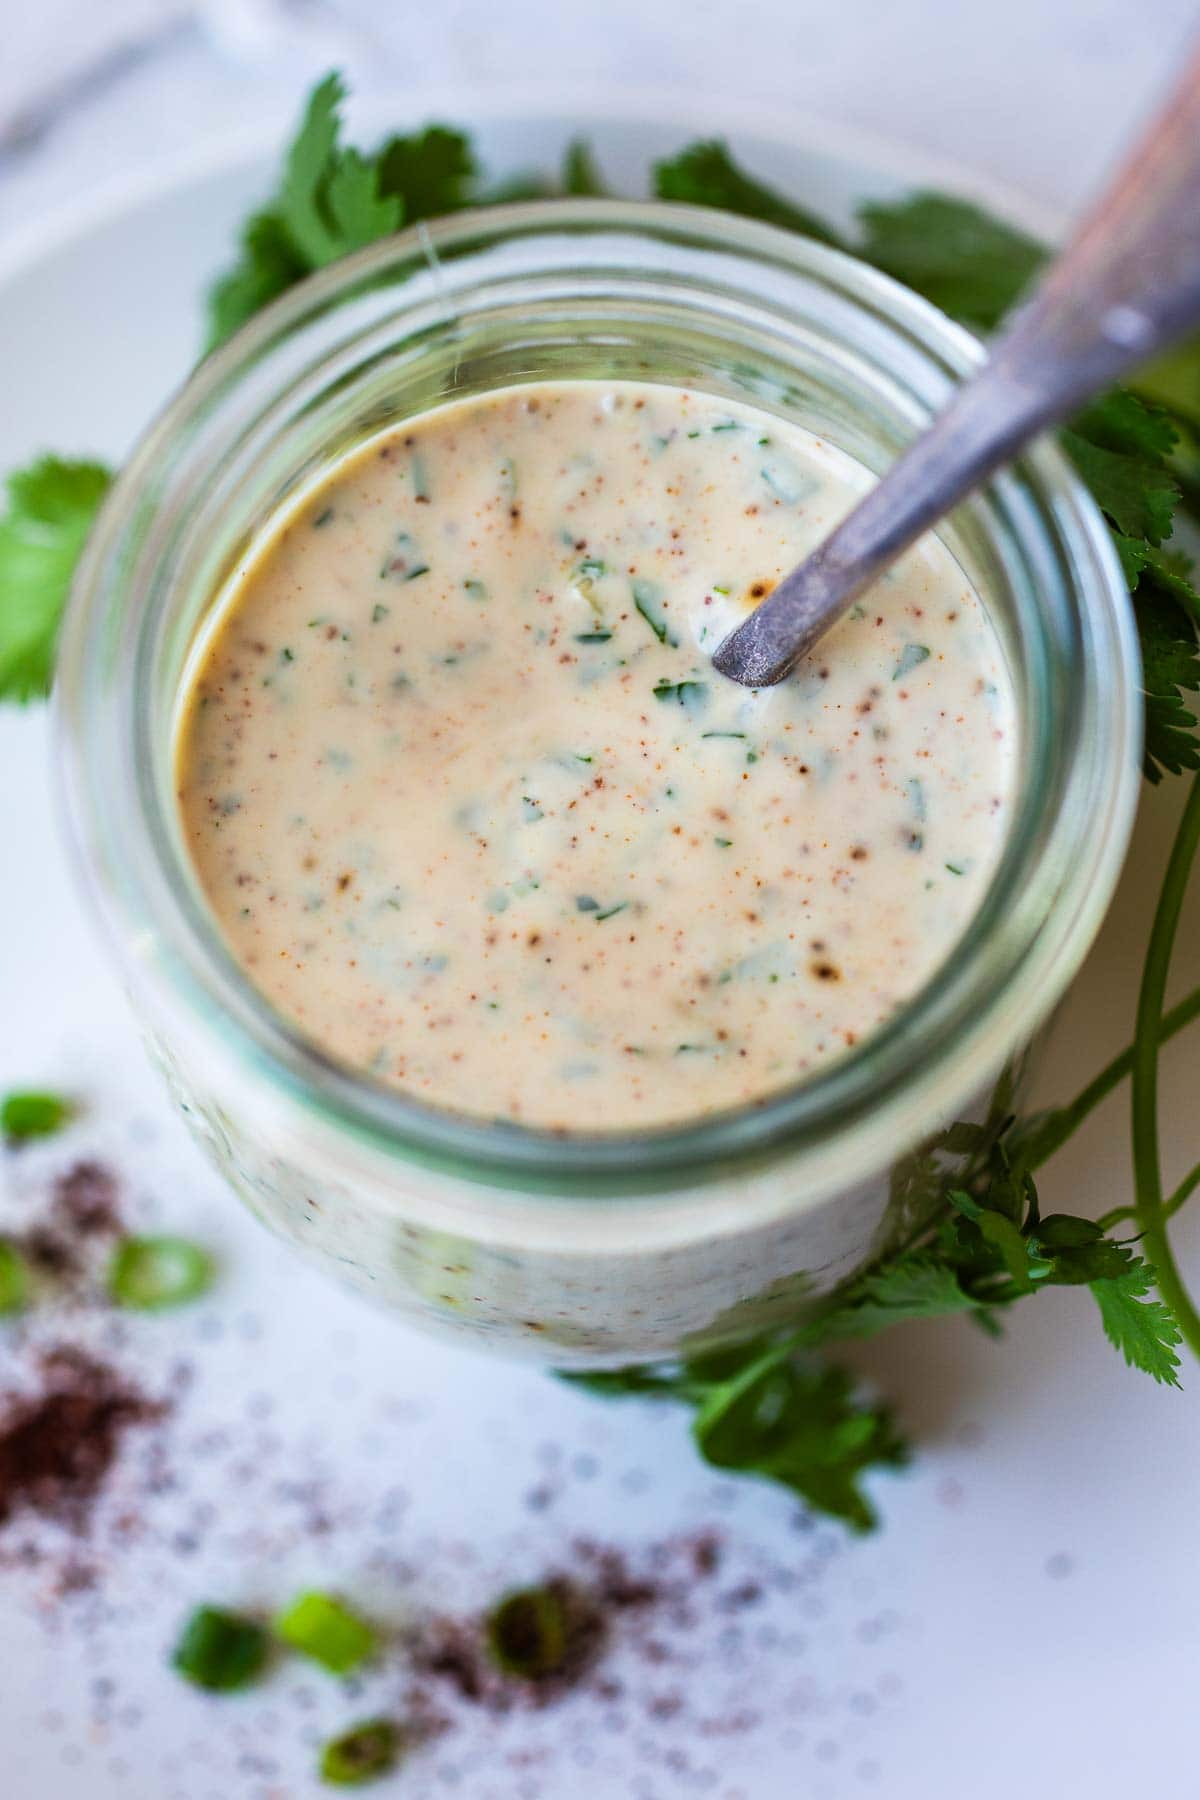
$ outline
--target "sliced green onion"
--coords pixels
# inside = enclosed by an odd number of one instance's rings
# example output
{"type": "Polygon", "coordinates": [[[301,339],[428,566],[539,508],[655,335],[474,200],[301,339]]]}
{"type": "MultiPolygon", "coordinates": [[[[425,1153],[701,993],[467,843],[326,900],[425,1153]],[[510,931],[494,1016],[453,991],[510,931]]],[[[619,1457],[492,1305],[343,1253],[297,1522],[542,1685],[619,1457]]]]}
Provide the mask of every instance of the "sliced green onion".
{"type": "Polygon", "coordinates": [[[568,1647],[568,1620],[563,1595],[552,1587],[537,1587],[515,1591],[503,1597],[485,1618],[485,1632],[488,1651],[496,1666],[504,1672],[525,1679],[538,1679],[554,1673],[563,1667],[568,1647]]]}
{"type": "Polygon", "coordinates": [[[25,1260],[13,1244],[0,1239],[0,1317],[13,1314],[23,1309],[27,1302],[28,1294],[28,1272],[25,1260]]]}
{"type": "Polygon", "coordinates": [[[349,1786],[365,1784],[389,1772],[397,1763],[402,1747],[402,1738],[399,1728],[390,1720],[381,1718],[363,1722],[327,1744],[321,1754],[320,1775],[322,1780],[332,1785],[349,1786]]]}
{"type": "Polygon", "coordinates": [[[368,1625],[333,1596],[317,1591],[311,1591],[301,1595],[275,1622],[275,1634],[292,1648],[316,1661],[335,1674],[346,1674],[371,1655],[377,1646],[376,1634],[368,1625]]]}
{"type": "Polygon", "coordinates": [[[17,1091],[7,1095],[0,1106],[0,1130],[10,1145],[18,1145],[30,1139],[51,1135],[62,1129],[73,1112],[70,1102],[61,1096],[49,1092],[17,1091]]]}
{"type": "Polygon", "coordinates": [[[196,1609],[189,1618],[172,1656],[173,1667],[190,1682],[211,1692],[230,1692],[246,1686],[256,1678],[266,1661],[269,1639],[265,1627],[253,1620],[215,1607],[203,1606],[196,1609]]]}
{"type": "Polygon", "coordinates": [[[168,1236],[146,1236],[125,1238],[115,1250],[109,1267],[108,1282],[110,1294],[116,1303],[127,1308],[146,1310],[167,1309],[189,1302],[205,1292],[211,1284],[214,1272],[213,1260],[204,1249],[185,1239],[168,1236]]]}

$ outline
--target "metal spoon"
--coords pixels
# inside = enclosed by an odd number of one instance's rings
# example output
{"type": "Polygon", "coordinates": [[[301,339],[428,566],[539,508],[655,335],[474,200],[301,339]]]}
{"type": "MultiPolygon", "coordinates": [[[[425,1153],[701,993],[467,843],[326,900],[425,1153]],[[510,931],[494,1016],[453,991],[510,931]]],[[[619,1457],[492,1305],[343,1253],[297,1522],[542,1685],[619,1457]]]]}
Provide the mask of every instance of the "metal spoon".
{"type": "Polygon", "coordinates": [[[1129,369],[1200,326],[1200,48],[1171,98],[1059,258],[993,345],[987,362],[826,540],[720,646],[712,659],[718,671],[750,687],[780,682],[838,620],[858,595],[920,536],[1040,431],[1066,416],[1129,369]]]}

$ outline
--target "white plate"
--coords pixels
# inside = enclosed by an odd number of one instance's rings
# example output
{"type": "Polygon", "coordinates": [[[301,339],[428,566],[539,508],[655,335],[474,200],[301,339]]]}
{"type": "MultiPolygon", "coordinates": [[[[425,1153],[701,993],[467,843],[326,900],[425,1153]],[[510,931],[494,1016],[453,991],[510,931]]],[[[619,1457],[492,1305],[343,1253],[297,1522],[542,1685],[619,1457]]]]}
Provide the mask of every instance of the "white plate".
{"type": "MultiPolygon", "coordinates": [[[[1194,1550],[1200,1431],[1194,1402],[1126,1371],[1105,1343],[1085,1292],[1028,1303],[1000,1348],[958,1323],[902,1332],[859,1358],[896,1399],[919,1444],[912,1471],[874,1484],[887,1528],[863,1543],[828,1528],[798,1532],[795,1508],[773,1490],[717,1480],[697,1462],[675,1412],[589,1401],[539,1376],[411,1336],[302,1269],[244,1218],[186,1143],[142,1057],[120,993],[79,912],[52,817],[44,715],[0,714],[5,876],[0,885],[0,1087],[37,1080],[76,1086],[93,1098],[92,1115],[64,1147],[11,1163],[6,1209],[18,1220],[41,1167],[86,1146],[112,1150],[146,1216],[216,1244],[227,1266],[217,1297],[190,1315],[129,1327],[114,1350],[154,1390],[180,1354],[195,1359],[195,1390],[180,1404],[171,1452],[180,1490],[140,1500],[137,1449],[120,1466],[96,1527],[101,1586],[67,1603],[49,1599],[54,1569],[0,1569],[0,1790],[7,1800],[286,1800],[311,1791],[312,1742],[355,1717],[395,1704],[402,1677],[390,1666],[356,1696],[285,1666],[252,1698],[206,1701],[170,1675],[163,1658],[180,1616],[197,1599],[276,1606],[308,1581],[345,1588],[386,1620],[484,1600],[502,1584],[553,1568],[582,1531],[638,1548],[716,1522],[729,1538],[728,1569],[698,1592],[694,1625],[659,1624],[673,1661],[658,1665],[623,1643],[613,1659],[627,1691],[501,1722],[482,1714],[418,1752],[384,1793],[494,1800],[619,1800],[704,1792],[723,1800],[847,1800],[873,1792],[904,1800],[969,1792],[973,1799],[1174,1790],[1190,1749],[1200,1572],[1194,1550]],[[740,1612],[729,1594],[752,1573],[766,1596],[740,1612]],[[139,1520],[127,1544],[112,1534],[130,1495],[139,1520]],[[304,1509],[329,1514],[326,1536],[297,1529],[304,1509]],[[676,1694],[683,1710],[656,1718],[647,1703],[676,1694]],[[304,1477],[320,1478],[321,1498],[297,1496],[304,1477]]],[[[228,256],[233,226],[271,182],[275,154],[228,145],[204,167],[168,173],[0,248],[0,468],[44,447],[118,457],[187,368],[200,338],[199,291],[228,256]]],[[[1126,880],[1097,952],[1067,1005],[1042,1082],[1047,1099],[1065,1097],[1128,1037],[1146,914],[1176,800],[1145,808],[1126,880]]],[[[724,129],[753,169],[843,219],[858,198],[954,179],[888,147],[722,117],[703,108],[705,134],[724,129]]],[[[695,133],[658,104],[628,103],[651,127],[566,95],[554,116],[514,96],[476,134],[490,168],[546,165],[582,130],[614,184],[637,192],[645,166],[695,133]]],[[[1117,1100],[1046,1179],[1050,1205],[1098,1210],[1126,1196],[1125,1112],[1117,1100]]],[[[1194,1043],[1173,1051],[1163,1088],[1170,1174],[1185,1159],[1199,1062],[1194,1043]]],[[[1181,975],[1200,980],[1200,933],[1185,933],[1181,975]]],[[[461,96],[420,110],[452,118],[481,117],[461,96]]],[[[111,1333],[111,1326],[47,1320],[43,1331],[111,1333]]],[[[1045,224],[1012,197],[990,196],[1014,216],[1045,224]]],[[[1197,1249],[1195,1218],[1179,1234],[1197,1249]]]]}

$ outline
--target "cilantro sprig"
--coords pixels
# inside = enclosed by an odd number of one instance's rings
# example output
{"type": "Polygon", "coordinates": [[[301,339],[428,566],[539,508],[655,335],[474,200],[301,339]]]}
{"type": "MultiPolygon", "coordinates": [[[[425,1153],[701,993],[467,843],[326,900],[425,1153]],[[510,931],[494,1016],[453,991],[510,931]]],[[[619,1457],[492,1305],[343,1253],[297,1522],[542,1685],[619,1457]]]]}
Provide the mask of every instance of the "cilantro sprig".
{"type": "Polygon", "coordinates": [[[7,507],[0,515],[0,698],[22,703],[45,696],[50,690],[59,625],[74,569],[112,478],[108,469],[95,461],[71,461],[47,454],[7,478],[7,507]]]}
{"type": "Polygon", "coordinates": [[[346,91],[340,75],[330,74],[312,92],[299,128],[286,155],[278,191],[242,228],[238,260],[213,284],[208,296],[208,349],[215,348],[271,300],[314,271],[413,222],[450,212],[467,203],[476,172],[468,140],[462,133],[436,124],[412,136],[392,136],[371,156],[340,144],[340,110],[346,91]]]}
{"type": "Polygon", "coordinates": [[[861,1483],[874,1470],[899,1467],[908,1459],[908,1448],[887,1405],[857,1396],[853,1379],[844,1369],[813,1356],[807,1333],[795,1332],[774,1339],[762,1338],[696,1359],[600,1373],[568,1373],[562,1378],[600,1397],[650,1397],[680,1401],[693,1407],[692,1437],[703,1459],[724,1471],[765,1479],[798,1495],[809,1507],[839,1519],[859,1533],[874,1528],[878,1517],[861,1483]]]}
{"type": "MultiPolygon", "coordinates": [[[[1200,1015],[1200,990],[1164,1013],[1163,997],[1182,896],[1200,843],[1200,777],[1188,802],[1151,933],[1134,1042],[1066,1105],[1033,1119],[1014,1119],[1003,1081],[986,1125],[958,1125],[910,1158],[898,1182],[899,1233],[889,1251],[795,1330],[710,1356],[577,1379],[599,1394],[671,1397],[692,1407],[696,1447],[715,1466],[772,1480],[860,1530],[874,1523],[863,1476],[903,1461],[905,1447],[887,1407],[860,1396],[847,1372],[824,1359],[828,1345],[873,1335],[902,1321],[959,1313],[994,1331],[1015,1306],[1054,1286],[1088,1286],[1105,1333],[1130,1364],[1166,1385],[1177,1385],[1181,1341],[1200,1356],[1200,1320],[1174,1264],[1166,1224],[1200,1184],[1200,1165],[1165,1194],[1158,1154],[1157,1069],[1162,1044],[1200,1015]],[[1100,1221],[1041,1210],[1035,1175],[1118,1084],[1133,1077],[1134,1199],[1100,1221]]],[[[1145,774],[1150,782],[1200,766],[1193,696],[1200,692],[1200,598],[1174,532],[1182,520],[1200,523],[1200,345],[1188,345],[1081,411],[1062,442],[1109,524],[1131,597],[1144,662],[1145,774]]],[[[272,197],[245,222],[235,260],[208,292],[206,348],[215,348],[270,301],[315,270],[411,222],[475,205],[536,196],[603,194],[604,180],[586,143],[573,142],[556,179],[535,172],[487,189],[465,133],[439,123],[364,151],[342,143],[342,79],[331,74],[313,90],[272,197]]],[[[655,165],[652,184],[658,197],[753,217],[856,253],[976,330],[993,331],[1045,262],[1048,251],[1031,236],[963,201],[931,192],[862,207],[851,238],[738,166],[723,143],[706,139],[655,165]]],[[[25,701],[49,690],[58,625],[73,569],[112,476],[102,465],[47,456],[9,477],[7,507],[0,517],[0,699],[25,701]]]]}

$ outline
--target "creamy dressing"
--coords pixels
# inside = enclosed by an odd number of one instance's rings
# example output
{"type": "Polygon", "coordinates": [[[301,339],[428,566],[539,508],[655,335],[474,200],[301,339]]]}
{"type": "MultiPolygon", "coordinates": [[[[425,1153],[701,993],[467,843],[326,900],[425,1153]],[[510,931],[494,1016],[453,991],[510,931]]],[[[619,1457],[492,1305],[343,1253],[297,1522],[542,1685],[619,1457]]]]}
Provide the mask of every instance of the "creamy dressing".
{"type": "Polygon", "coordinates": [[[871,477],[832,446],[766,413],[701,394],[651,384],[566,382],[513,389],[436,409],[351,454],[245,558],[197,658],[179,718],[177,781],[182,830],[204,890],[235,958],[280,1012],[335,1057],[431,1104],[541,1127],[590,1131],[671,1124],[760,1099],[817,1071],[871,1034],[937,971],[978,905],[1002,846],[1014,777],[1014,697],[999,646],[961,567],[932,537],[907,554],[785,685],[753,694],[715,674],[708,657],[723,635],[846,511],[871,477]]]}

